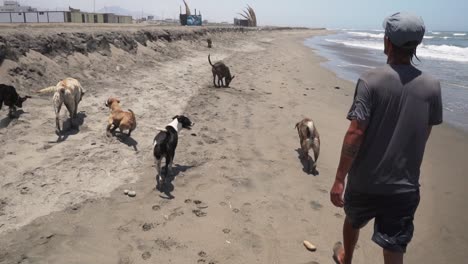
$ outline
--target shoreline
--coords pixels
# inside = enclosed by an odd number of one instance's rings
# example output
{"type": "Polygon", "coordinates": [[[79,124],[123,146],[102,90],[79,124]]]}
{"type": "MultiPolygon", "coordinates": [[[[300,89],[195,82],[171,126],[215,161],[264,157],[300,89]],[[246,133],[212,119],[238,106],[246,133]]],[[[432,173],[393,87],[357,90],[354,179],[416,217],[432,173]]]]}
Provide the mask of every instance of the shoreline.
{"type": "MultiPolygon", "coordinates": [[[[354,82],[358,79],[359,75],[369,69],[380,66],[385,64],[385,57],[381,51],[364,47],[356,47],[341,43],[340,41],[345,40],[350,42],[354,41],[352,32],[344,32],[333,34],[329,37],[323,36],[311,39],[305,41],[306,46],[313,48],[317,54],[327,59],[323,66],[336,73],[338,77],[354,82]]],[[[423,71],[432,75],[440,80],[442,87],[442,91],[444,103],[444,122],[455,128],[460,130],[465,133],[468,133],[468,120],[465,115],[467,108],[460,105],[466,103],[468,99],[466,89],[450,82],[451,78],[446,76],[455,75],[459,75],[454,68],[457,65],[464,67],[458,69],[461,73],[468,64],[463,65],[456,61],[443,61],[431,60],[430,58],[422,57],[420,62],[416,63],[415,67],[423,71]],[[451,65],[447,74],[434,72],[437,68],[429,65],[438,63],[451,65]]],[[[461,81],[462,77],[458,77],[454,80],[457,82],[461,81]]]]}
{"type": "MultiPolygon", "coordinates": [[[[139,180],[134,183],[129,182],[116,188],[108,198],[92,199],[39,218],[18,230],[0,235],[0,248],[5,249],[6,255],[0,255],[0,264],[27,259],[31,262],[68,263],[95,262],[97,258],[103,263],[143,263],[154,258],[163,263],[193,263],[201,260],[217,263],[315,263],[331,263],[331,246],[341,238],[342,211],[333,207],[328,200],[328,191],[333,181],[342,139],[347,125],[345,116],[352,99],[354,83],[337,78],[335,73],[324,68],[319,64],[325,59],[303,44],[303,39],[311,32],[284,32],[279,34],[258,34],[243,42],[243,48],[220,53],[238,76],[229,89],[211,89],[209,68],[193,71],[190,81],[198,81],[200,91],[190,99],[184,112],[193,118],[196,125],[192,131],[183,131],[175,160],[177,177],[173,183],[175,199],[170,200],[153,190],[154,174],[149,154],[148,142],[141,140],[140,152],[144,152],[143,167],[137,173],[139,180]],[[315,177],[304,172],[297,156],[298,141],[293,126],[304,115],[312,115],[323,138],[323,146],[318,168],[321,174],[315,177]],[[300,243],[306,239],[319,246],[316,253],[307,252],[300,243]],[[137,189],[137,197],[133,199],[121,195],[124,188],[137,189]],[[203,206],[197,206],[196,200],[202,201],[203,206]]],[[[408,252],[408,263],[420,263],[427,258],[427,251],[434,252],[431,257],[437,264],[466,258],[463,228],[467,215],[459,215],[457,208],[462,208],[465,194],[461,191],[466,182],[463,173],[467,165],[460,163],[467,143],[466,137],[442,126],[433,130],[422,171],[430,176],[423,179],[421,208],[418,212],[415,238],[408,252]],[[450,172],[457,177],[439,185],[437,176],[444,172],[450,172]],[[447,245],[439,237],[460,243],[447,245]]],[[[368,226],[363,232],[355,260],[360,263],[377,263],[381,261],[381,250],[368,239],[372,228],[368,226]]],[[[143,112],[143,119],[164,111],[160,108],[149,113],[143,112]]],[[[111,149],[121,151],[123,144],[114,142],[111,149]]],[[[182,67],[181,60],[176,60],[170,68],[182,67]]],[[[169,117],[170,113],[164,113],[161,122],[169,117]]],[[[126,161],[129,152],[119,156],[126,161]]],[[[151,129],[149,124],[136,129],[151,129]]]]}

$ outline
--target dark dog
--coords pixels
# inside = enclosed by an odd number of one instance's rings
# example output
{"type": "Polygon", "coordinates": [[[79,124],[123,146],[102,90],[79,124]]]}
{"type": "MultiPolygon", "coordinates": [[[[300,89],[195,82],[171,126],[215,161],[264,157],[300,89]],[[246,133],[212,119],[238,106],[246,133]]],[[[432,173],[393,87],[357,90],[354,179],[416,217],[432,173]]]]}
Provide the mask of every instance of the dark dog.
{"type": "Polygon", "coordinates": [[[16,111],[16,107],[22,108],[22,105],[24,101],[32,97],[28,96],[20,97],[13,86],[6,85],[4,84],[0,84],[0,110],[2,107],[3,103],[7,106],[9,107],[9,112],[8,117],[13,118],[15,117],[14,114],[16,111]]]}
{"type": "Polygon", "coordinates": [[[165,127],[165,129],[158,133],[154,139],[153,144],[154,147],[153,152],[156,162],[157,174],[156,179],[157,183],[156,188],[161,191],[164,189],[164,185],[169,174],[172,174],[172,164],[174,159],[175,153],[176,148],[178,143],[178,132],[183,128],[187,129],[191,129],[194,124],[190,119],[182,115],[174,117],[172,122],[165,127]],[[166,162],[165,167],[165,174],[164,177],[161,173],[161,164],[164,157],[166,162]],[[162,181],[162,187],[160,182],[160,181],[162,181]]]}
{"type": "Polygon", "coordinates": [[[230,82],[236,77],[231,75],[229,68],[222,62],[217,62],[214,64],[212,64],[209,54],[208,59],[209,62],[212,67],[213,78],[213,82],[214,86],[218,88],[221,87],[229,87],[230,82]],[[218,84],[216,84],[216,76],[218,79],[218,84]],[[225,82],[225,84],[223,84],[223,78],[225,82]]]}
{"type": "Polygon", "coordinates": [[[207,40],[208,48],[212,48],[212,41],[209,37],[207,40]]]}

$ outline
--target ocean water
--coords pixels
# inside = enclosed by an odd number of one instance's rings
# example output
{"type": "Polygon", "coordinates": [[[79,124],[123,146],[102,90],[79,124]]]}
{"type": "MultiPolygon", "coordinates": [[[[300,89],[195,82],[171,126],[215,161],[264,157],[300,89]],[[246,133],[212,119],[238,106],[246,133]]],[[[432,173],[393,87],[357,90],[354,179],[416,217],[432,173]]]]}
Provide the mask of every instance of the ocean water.
{"type": "MultiPolygon", "coordinates": [[[[435,31],[426,33],[422,44],[417,48],[417,55],[421,61],[414,60],[417,67],[423,71],[431,74],[441,81],[444,110],[444,121],[468,132],[468,32],[457,32],[435,31]]],[[[320,55],[329,60],[322,65],[333,71],[340,77],[355,82],[362,73],[368,70],[386,64],[386,57],[383,52],[384,46],[383,42],[384,34],[383,30],[364,31],[360,30],[337,30],[336,34],[314,37],[305,41],[306,45],[313,48],[320,55]]]]}

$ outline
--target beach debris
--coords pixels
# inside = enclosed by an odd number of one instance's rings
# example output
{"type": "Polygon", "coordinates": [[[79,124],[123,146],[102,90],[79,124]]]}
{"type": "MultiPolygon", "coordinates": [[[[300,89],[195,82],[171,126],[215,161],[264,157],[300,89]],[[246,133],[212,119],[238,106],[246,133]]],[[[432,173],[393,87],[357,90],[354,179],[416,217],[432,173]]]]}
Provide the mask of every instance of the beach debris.
{"type": "Polygon", "coordinates": [[[338,86],[333,87],[336,89],[340,89],[340,87],[338,86]]]}
{"type": "Polygon", "coordinates": [[[135,197],[136,196],[136,192],[134,191],[129,191],[128,194],[129,197],[135,197]]]}
{"type": "Polygon", "coordinates": [[[207,40],[208,48],[212,48],[212,42],[211,38],[208,38],[207,40]]]}
{"type": "Polygon", "coordinates": [[[314,252],[317,250],[317,247],[310,242],[306,240],[302,242],[304,243],[303,244],[307,250],[314,252]]]}
{"type": "Polygon", "coordinates": [[[203,258],[206,258],[207,257],[207,253],[203,251],[201,251],[198,253],[198,257],[199,256],[203,258]]]}
{"type": "Polygon", "coordinates": [[[124,192],[125,195],[128,195],[129,191],[130,190],[125,189],[124,192]]]}
{"type": "Polygon", "coordinates": [[[156,211],[160,210],[161,207],[158,205],[154,205],[153,207],[152,205],[152,210],[156,211]]]}
{"type": "Polygon", "coordinates": [[[154,225],[150,223],[144,223],[142,227],[143,231],[148,231],[152,229],[153,227],[154,229],[154,225]]]}
{"type": "Polygon", "coordinates": [[[227,228],[225,228],[224,230],[223,228],[223,233],[228,234],[232,231],[231,230],[227,228]]]}

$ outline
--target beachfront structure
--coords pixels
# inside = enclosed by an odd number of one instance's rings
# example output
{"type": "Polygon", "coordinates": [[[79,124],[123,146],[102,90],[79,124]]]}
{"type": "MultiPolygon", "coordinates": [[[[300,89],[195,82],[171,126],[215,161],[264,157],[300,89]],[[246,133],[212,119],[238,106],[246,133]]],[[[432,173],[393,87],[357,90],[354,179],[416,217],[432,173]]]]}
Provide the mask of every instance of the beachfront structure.
{"type": "Polygon", "coordinates": [[[89,13],[78,11],[36,11],[34,12],[0,12],[0,23],[123,23],[130,24],[133,22],[133,18],[130,16],[124,16],[112,14],[94,13],[89,13]]]}
{"type": "Polygon", "coordinates": [[[239,19],[235,18],[234,21],[234,25],[238,26],[253,27],[257,27],[257,19],[256,14],[253,8],[248,5],[243,12],[244,13],[239,13],[243,18],[244,19],[239,19]]]}
{"type": "Polygon", "coordinates": [[[182,8],[180,8],[180,24],[183,26],[202,26],[202,17],[200,12],[200,10],[198,15],[197,16],[197,11],[195,8],[195,15],[192,15],[192,14],[188,5],[186,1],[185,0],[182,2],[184,2],[186,13],[184,14],[182,14],[182,8]]]}
{"type": "Polygon", "coordinates": [[[4,1],[4,5],[0,7],[0,23],[132,23],[134,19],[130,16],[125,16],[108,13],[95,13],[81,12],[80,10],[69,7],[69,11],[37,11],[37,9],[27,6],[22,6],[16,1],[4,1]]]}
{"type": "Polygon", "coordinates": [[[37,9],[30,6],[21,6],[18,1],[4,1],[4,2],[3,6],[0,6],[0,12],[33,12],[37,11],[37,9]]]}

